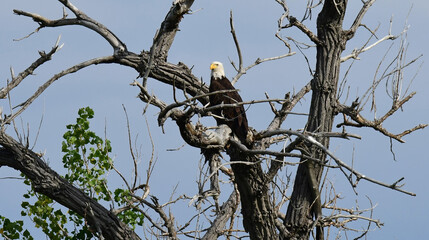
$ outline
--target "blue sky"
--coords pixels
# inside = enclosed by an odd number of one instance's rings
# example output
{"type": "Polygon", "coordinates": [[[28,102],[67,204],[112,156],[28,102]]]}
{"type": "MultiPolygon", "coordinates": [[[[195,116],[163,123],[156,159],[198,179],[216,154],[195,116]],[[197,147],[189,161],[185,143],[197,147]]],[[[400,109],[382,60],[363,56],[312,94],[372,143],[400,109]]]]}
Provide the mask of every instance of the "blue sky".
{"type": "MultiPolygon", "coordinates": [[[[65,173],[61,163],[61,141],[66,125],[74,121],[79,108],[89,106],[95,110],[96,117],[92,123],[95,131],[100,135],[104,135],[104,128],[113,145],[115,164],[125,175],[131,176],[132,164],[127,144],[126,123],[122,105],[127,108],[132,130],[142,151],[142,158],[139,166],[141,181],[145,180],[145,168],[150,155],[151,147],[146,118],[155,146],[155,156],[158,160],[151,182],[151,193],[159,198],[161,202],[168,201],[172,189],[178,184],[177,192],[192,196],[197,193],[198,164],[201,157],[198,149],[186,146],[177,151],[166,151],[182,146],[183,142],[174,123],[167,120],[164,135],[156,123],[157,108],[150,108],[145,117],[142,113],[145,104],[136,98],[138,89],[129,85],[138,74],[132,69],[113,65],[103,65],[88,68],[58,80],[37,99],[22,115],[22,123],[30,128],[30,140],[34,141],[40,120],[44,116],[41,131],[34,150],[45,153],[50,166],[61,174],[65,173]]],[[[369,208],[369,203],[365,196],[369,196],[376,206],[373,217],[385,223],[384,227],[369,234],[368,239],[423,239],[426,234],[422,230],[429,219],[427,215],[429,194],[422,181],[429,166],[429,158],[426,152],[428,130],[419,131],[404,138],[406,144],[392,143],[396,158],[394,162],[388,138],[372,130],[348,128],[348,132],[362,135],[363,140],[333,140],[330,148],[344,161],[351,164],[353,158],[355,168],[368,176],[390,183],[404,176],[404,189],[417,193],[415,198],[362,181],[357,188],[358,196],[354,194],[341,172],[331,169],[328,177],[343,198],[341,207],[353,207],[358,199],[360,208],[369,208]]],[[[237,62],[237,55],[229,30],[229,11],[233,10],[236,31],[241,45],[245,65],[251,64],[256,59],[281,55],[288,50],[274,36],[282,9],[275,1],[237,0],[197,1],[193,5],[194,14],[185,16],[169,55],[168,61],[173,63],[182,62],[193,67],[193,73],[208,83],[210,62],[216,60],[224,62],[227,75],[232,78],[235,70],[228,64],[229,58],[237,62]]],[[[2,87],[10,77],[9,69],[12,65],[16,74],[28,66],[38,57],[38,50],[49,51],[60,34],[64,47],[47,63],[41,67],[18,88],[12,92],[11,98],[14,105],[21,103],[44,82],[60,71],[87,59],[111,54],[112,50],[105,40],[87,29],[78,26],[44,29],[21,41],[12,41],[31,33],[38,26],[30,19],[14,15],[12,9],[18,9],[33,12],[52,19],[62,17],[62,6],[56,1],[3,0],[0,10],[0,20],[4,23],[0,29],[0,78],[2,87]]],[[[125,3],[111,0],[76,1],[74,4],[88,15],[106,25],[125,43],[130,51],[137,52],[149,49],[153,36],[171,5],[170,1],[142,1],[130,0],[125,3]]],[[[418,66],[424,61],[429,52],[427,28],[429,21],[429,2],[422,0],[378,0],[370,10],[362,22],[373,29],[380,24],[377,37],[383,37],[389,30],[389,19],[393,19],[392,34],[399,34],[405,25],[409,25],[408,36],[408,60],[423,54],[422,60],[405,72],[405,79],[411,79],[418,66]]],[[[244,75],[236,85],[244,100],[263,99],[265,91],[273,98],[282,98],[286,92],[297,91],[310,80],[305,59],[298,52],[295,56],[257,66],[244,75]]],[[[429,123],[429,87],[427,62],[422,67],[410,88],[418,94],[382,126],[396,133],[422,123],[429,123]]],[[[366,53],[362,54],[349,73],[350,96],[348,102],[364,93],[373,80],[377,65],[392,42],[385,42],[366,53]]],[[[0,189],[4,193],[0,201],[0,214],[15,219],[20,219],[20,204],[25,188],[20,180],[0,179],[0,189]]],[[[268,105],[256,105],[247,110],[250,126],[263,131],[273,117],[268,105]]],[[[171,101],[172,88],[150,79],[149,89],[167,101],[171,101]]],[[[363,44],[369,36],[368,31],[360,29],[354,39],[348,43],[345,55],[363,44]]],[[[350,1],[344,27],[349,27],[358,10],[361,1],[350,1]]],[[[383,86],[380,86],[377,117],[390,108],[383,86]]],[[[295,129],[303,128],[306,118],[301,116],[291,116],[283,127],[295,129]]],[[[302,14],[302,1],[290,0],[291,13],[299,18],[302,14]]],[[[304,36],[295,29],[281,32],[283,36],[290,36],[308,43],[304,36]]],[[[177,216],[186,215],[194,209],[181,202],[182,206],[172,212],[177,216]]],[[[0,171],[0,178],[18,176],[18,172],[2,167],[0,171]]],[[[309,94],[294,111],[306,112],[311,98],[309,94]]],[[[123,185],[113,171],[109,176],[114,186],[119,187],[123,185]]],[[[311,66],[314,67],[314,51],[307,51],[311,66]]],[[[314,30],[316,10],[312,22],[307,22],[310,28],[314,30]]],[[[8,104],[4,99],[1,105],[7,112],[8,104]]],[[[342,65],[342,74],[350,64],[346,63],[342,65]]],[[[374,113],[364,112],[370,120],[374,113]]],[[[214,121],[206,119],[205,123],[214,125],[214,121]]],[[[392,52],[396,51],[398,44],[392,46],[392,52]]],[[[296,171],[292,166],[287,171],[296,171]]],[[[338,116],[336,124],[342,120],[338,116]]]]}

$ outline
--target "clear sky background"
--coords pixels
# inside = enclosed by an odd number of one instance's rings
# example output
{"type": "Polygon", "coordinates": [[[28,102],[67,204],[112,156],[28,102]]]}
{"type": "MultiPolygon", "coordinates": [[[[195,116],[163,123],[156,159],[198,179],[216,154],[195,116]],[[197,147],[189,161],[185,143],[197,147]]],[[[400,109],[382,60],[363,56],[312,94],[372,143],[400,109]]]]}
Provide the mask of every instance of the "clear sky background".
{"type": "MultiPolygon", "coordinates": [[[[105,127],[108,137],[112,142],[115,165],[131,180],[132,161],[128,149],[125,117],[122,105],[127,108],[133,135],[142,151],[140,167],[141,181],[145,181],[145,169],[151,154],[151,147],[146,118],[155,146],[156,167],[151,180],[151,193],[164,202],[168,201],[171,192],[178,183],[177,193],[192,196],[197,193],[198,164],[201,157],[199,150],[186,146],[177,151],[167,151],[181,147],[184,143],[174,122],[166,121],[164,135],[156,122],[157,109],[150,107],[146,116],[141,115],[145,104],[136,98],[139,89],[129,85],[138,75],[133,69],[115,65],[102,65],[88,68],[58,80],[41,95],[22,115],[22,125],[29,126],[30,142],[34,143],[40,120],[44,118],[34,150],[45,153],[45,157],[51,167],[61,174],[67,173],[62,166],[61,140],[67,124],[74,122],[79,108],[89,106],[95,110],[95,118],[92,122],[93,130],[103,137],[105,127]]],[[[362,135],[362,140],[332,140],[331,148],[342,160],[350,164],[354,159],[354,167],[366,175],[391,184],[401,177],[405,177],[403,188],[418,195],[413,197],[362,181],[357,188],[359,195],[355,195],[341,172],[332,169],[328,177],[343,198],[339,205],[352,208],[357,200],[361,209],[370,207],[367,195],[376,206],[373,217],[384,223],[384,227],[369,234],[367,239],[425,239],[429,208],[429,191],[424,181],[429,165],[427,146],[428,129],[404,137],[405,144],[393,142],[394,159],[388,138],[373,130],[348,128],[348,132],[362,135]]],[[[238,62],[236,52],[229,30],[229,11],[233,10],[236,31],[241,45],[245,66],[259,58],[278,56],[288,51],[274,35],[283,9],[273,0],[220,0],[216,1],[196,0],[193,6],[194,14],[185,16],[167,60],[173,63],[182,62],[193,68],[193,73],[208,83],[210,62],[217,60],[224,63],[227,75],[231,79],[235,73],[228,59],[238,62]]],[[[62,5],[53,0],[3,0],[0,9],[0,79],[2,87],[10,77],[9,69],[12,65],[17,75],[39,57],[38,50],[50,51],[60,33],[65,47],[11,93],[13,106],[22,103],[42,84],[58,72],[80,62],[96,57],[110,55],[113,51],[104,39],[87,29],[77,26],[44,29],[28,38],[20,41],[12,41],[24,37],[38,27],[31,19],[14,15],[12,9],[18,9],[33,12],[52,19],[62,17],[62,5]]],[[[429,70],[424,62],[429,52],[427,27],[429,22],[429,2],[424,0],[378,0],[370,10],[362,22],[372,29],[380,25],[377,36],[382,37],[389,32],[389,20],[393,19],[392,34],[398,34],[408,25],[408,61],[423,54],[423,58],[405,72],[404,92],[419,67],[423,63],[419,73],[412,83],[409,91],[417,91],[417,95],[397,113],[384,123],[384,127],[395,133],[411,128],[420,123],[429,123],[429,70]]],[[[129,50],[136,53],[150,48],[154,34],[171,6],[171,1],[130,1],[98,0],[88,1],[76,0],[72,3],[90,16],[110,28],[127,46],[129,50]]],[[[244,100],[263,99],[265,91],[273,98],[282,98],[285,93],[297,91],[311,79],[304,57],[295,47],[296,55],[282,60],[262,64],[252,69],[235,84],[244,100]]],[[[348,103],[364,93],[371,84],[378,64],[392,42],[388,41],[360,56],[361,60],[355,62],[347,77],[350,88],[348,103]]],[[[3,167],[0,171],[0,214],[15,220],[20,219],[20,203],[26,190],[21,180],[4,178],[19,176],[16,171],[3,167]]],[[[250,107],[247,113],[250,125],[259,131],[266,128],[273,116],[267,104],[250,107]]],[[[172,88],[150,79],[149,88],[165,101],[171,102],[172,88]]],[[[361,46],[370,36],[362,27],[348,44],[344,55],[361,46]]],[[[378,117],[387,111],[390,103],[383,84],[378,92],[378,117]]],[[[346,29],[351,24],[361,5],[361,1],[350,1],[345,22],[346,29]]],[[[307,117],[292,115],[282,127],[296,129],[303,128],[307,117]]],[[[302,18],[304,1],[289,0],[292,15],[302,18]]],[[[298,30],[282,30],[282,36],[289,36],[303,42],[310,43],[298,30]]],[[[172,211],[178,219],[194,210],[185,203],[172,211]]],[[[310,99],[309,94],[294,111],[307,112],[310,99]]],[[[109,177],[114,187],[124,186],[113,171],[109,177]]],[[[305,22],[315,32],[315,22],[319,9],[315,9],[312,21],[305,22]]],[[[306,52],[313,70],[315,59],[314,49],[306,52]]],[[[389,54],[390,59],[398,51],[398,40],[389,54]]],[[[3,100],[0,104],[8,113],[8,102],[3,100]]],[[[342,65],[343,76],[351,61],[342,65]]],[[[373,114],[367,111],[365,116],[371,120],[373,114]]],[[[206,119],[205,123],[214,125],[214,121],[206,119]]],[[[294,172],[296,168],[290,167],[288,172],[294,172]]],[[[339,116],[335,123],[342,122],[339,116]]]]}

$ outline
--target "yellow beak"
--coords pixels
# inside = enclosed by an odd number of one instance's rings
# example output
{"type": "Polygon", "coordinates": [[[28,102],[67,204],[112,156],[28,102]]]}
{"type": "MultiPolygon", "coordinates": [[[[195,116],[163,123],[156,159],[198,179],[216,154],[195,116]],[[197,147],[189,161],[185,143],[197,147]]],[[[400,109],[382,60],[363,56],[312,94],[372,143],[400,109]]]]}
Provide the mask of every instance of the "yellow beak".
{"type": "Polygon", "coordinates": [[[217,66],[216,64],[211,64],[210,66],[210,70],[212,70],[218,67],[217,66]]]}

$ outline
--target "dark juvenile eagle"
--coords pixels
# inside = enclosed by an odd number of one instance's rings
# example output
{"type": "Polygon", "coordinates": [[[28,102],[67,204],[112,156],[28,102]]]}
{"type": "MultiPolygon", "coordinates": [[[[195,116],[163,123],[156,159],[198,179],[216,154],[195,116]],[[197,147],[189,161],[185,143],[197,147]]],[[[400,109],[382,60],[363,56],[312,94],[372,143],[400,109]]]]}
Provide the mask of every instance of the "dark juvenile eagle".
{"type": "MultiPolygon", "coordinates": [[[[243,105],[240,105],[235,107],[229,107],[219,108],[212,111],[212,113],[220,117],[216,117],[217,125],[226,124],[231,129],[233,134],[244,144],[248,146],[247,136],[248,132],[248,123],[243,105]]],[[[233,90],[235,89],[231,83],[226,77],[222,63],[214,61],[210,66],[211,72],[211,80],[209,88],[210,93],[223,90],[233,90]]],[[[233,104],[243,102],[240,96],[237,91],[232,91],[230,92],[222,93],[211,95],[209,97],[210,105],[214,106],[222,104],[233,104]]]]}

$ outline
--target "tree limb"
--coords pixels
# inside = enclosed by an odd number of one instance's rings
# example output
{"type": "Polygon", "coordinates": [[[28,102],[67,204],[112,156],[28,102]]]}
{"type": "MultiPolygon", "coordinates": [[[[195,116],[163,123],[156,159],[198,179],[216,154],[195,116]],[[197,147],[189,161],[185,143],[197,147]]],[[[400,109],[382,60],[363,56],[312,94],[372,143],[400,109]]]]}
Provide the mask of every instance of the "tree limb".
{"type": "Polygon", "coordinates": [[[186,13],[187,14],[189,12],[194,0],[174,0],[173,4],[162,23],[159,31],[156,35],[154,42],[155,50],[154,49],[156,59],[160,61],[166,61],[167,59],[168,52],[174,40],[176,34],[179,28],[179,24],[186,13]]]}
{"type": "Polygon", "coordinates": [[[351,27],[348,31],[346,31],[347,40],[349,40],[354,37],[355,34],[362,21],[364,16],[369,9],[376,0],[367,0],[366,2],[362,1],[364,4],[359,12],[356,17],[351,27]]]}
{"type": "Polygon", "coordinates": [[[61,177],[53,170],[35,153],[18,142],[8,135],[2,130],[0,133],[0,143],[3,147],[0,150],[0,166],[8,166],[19,171],[29,178],[32,182],[35,192],[41,193],[56,201],[62,205],[72,210],[84,218],[93,229],[100,229],[105,239],[141,239],[129,227],[122,222],[112,213],[106,209],[96,201],[88,196],[61,177]]]}
{"type": "MultiPolygon", "coordinates": [[[[267,132],[266,134],[262,133],[262,137],[266,137],[265,135],[277,134],[282,133],[289,134],[297,136],[303,140],[308,142],[316,146],[328,155],[337,163],[340,168],[344,168],[346,169],[356,176],[357,180],[356,184],[353,186],[354,188],[359,180],[363,179],[381,186],[389,188],[413,196],[417,195],[414,193],[403,190],[397,185],[399,181],[403,180],[403,178],[396,182],[392,184],[387,184],[366,176],[362,174],[355,170],[351,167],[346,164],[334,155],[329,149],[324,146],[313,137],[309,136],[304,133],[288,130],[276,130],[278,131],[267,132]]],[[[231,140],[235,145],[238,142],[231,140]]],[[[306,155],[303,155],[306,159],[306,155]]],[[[309,159],[313,160],[310,157],[309,159]]],[[[321,160],[316,160],[319,161],[321,160]]]]}
{"type": "Polygon", "coordinates": [[[305,34],[306,34],[309,39],[313,42],[318,45],[323,45],[324,43],[318,38],[316,34],[315,34],[309,29],[304,24],[294,17],[289,14],[289,9],[285,1],[286,0],[276,0],[276,2],[280,4],[283,8],[285,12],[281,17],[279,20],[279,28],[283,29],[292,27],[293,26],[297,27],[300,30],[305,34]],[[281,24],[285,18],[287,18],[289,22],[289,23],[282,26],[281,24]]]}
{"type": "Polygon", "coordinates": [[[69,1],[67,0],[58,0],[68,8],[75,14],[77,18],[66,18],[66,16],[60,19],[55,20],[51,20],[41,16],[37,14],[27,12],[20,10],[13,10],[15,14],[30,17],[41,26],[37,29],[40,29],[46,27],[55,27],[71,25],[80,25],[90,29],[96,32],[101,36],[106,39],[109,43],[114,49],[115,56],[118,52],[123,52],[128,51],[124,43],[106,27],[100,23],[91,18],[82,12],[69,1]]]}
{"type": "Polygon", "coordinates": [[[247,71],[255,66],[259,64],[267,61],[271,61],[280,59],[291,56],[295,54],[295,52],[292,52],[290,48],[288,53],[278,56],[261,59],[259,58],[256,59],[255,62],[246,67],[243,67],[243,62],[241,49],[236,35],[234,26],[233,22],[233,18],[232,11],[230,11],[230,29],[234,42],[238,56],[239,60],[239,64],[238,69],[236,66],[233,61],[230,61],[233,66],[237,72],[236,76],[232,77],[231,84],[233,85],[237,82],[242,75],[246,74],[247,71]]]}
{"type": "Polygon", "coordinates": [[[413,132],[417,130],[423,129],[429,125],[427,124],[420,124],[413,128],[405,131],[399,134],[394,134],[390,132],[381,125],[386,119],[392,115],[399,109],[417,93],[413,92],[407,96],[400,101],[395,102],[392,106],[390,110],[383,115],[380,119],[375,119],[372,121],[366,119],[361,115],[357,109],[358,105],[357,100],[350,106],[346,106],[339,103],[337,105],[337,110],[342,113],[346,116],[350,117],[354,122],[350,122],[345,116],[343,123],[338,124],[337,127],[345,126],[362,127],[370,127],[386,136],[394,139],[402,143],[406,142],[402,138],[402,137],[413,132]]]}
{"type": "Polygon", "coordinates": [[[225,226],[229,218],[234,214],[235,210],[236,207],[239,201],[238,196],[236,191],[233,191],[229,198],[228,199],[222,206],[219,213],[212,223],[203,237],[202,240],[205,240],[218,239],[219,236],[221,236],[225,226]]]}
{"type": "Polygon", "coordinates": [[[35,93],[29,98],[24,102],[15,107],[20,107],[20,109],[16,112],[6,117],[2,124],[3,127],[6,124],[8,124],[24,111],[28,106],[48,88],[51,84],[65,75],[79,71],[79,70],[92,65],[103,63],[112,63],[114,60],[114,56],[105,56],[107,57],[102,57],[96,58],[80,63],[60,72],[61,73],[59,73],[55,75],[42,85],[41,85],[35,93]]]}
{"type": "Polygon", "coordinates": [[[39,58],[35,61],[27,68],[17,76],[12,76],[12,79],[10,83],[5,87],[0,90],[0,99],[4,99],[11,90],[20,84],[22,80],[26,78],[29,75],[33,74],[34,70],[43,64],[51,59],[53,55],[54,54],[60,50],[63,46],[63,44],[59,46],[59,41],[61,36],[59,36],[56,43],[48,53],[46,53],[43,51],[39,51],[40,58],[39,58]]]}

